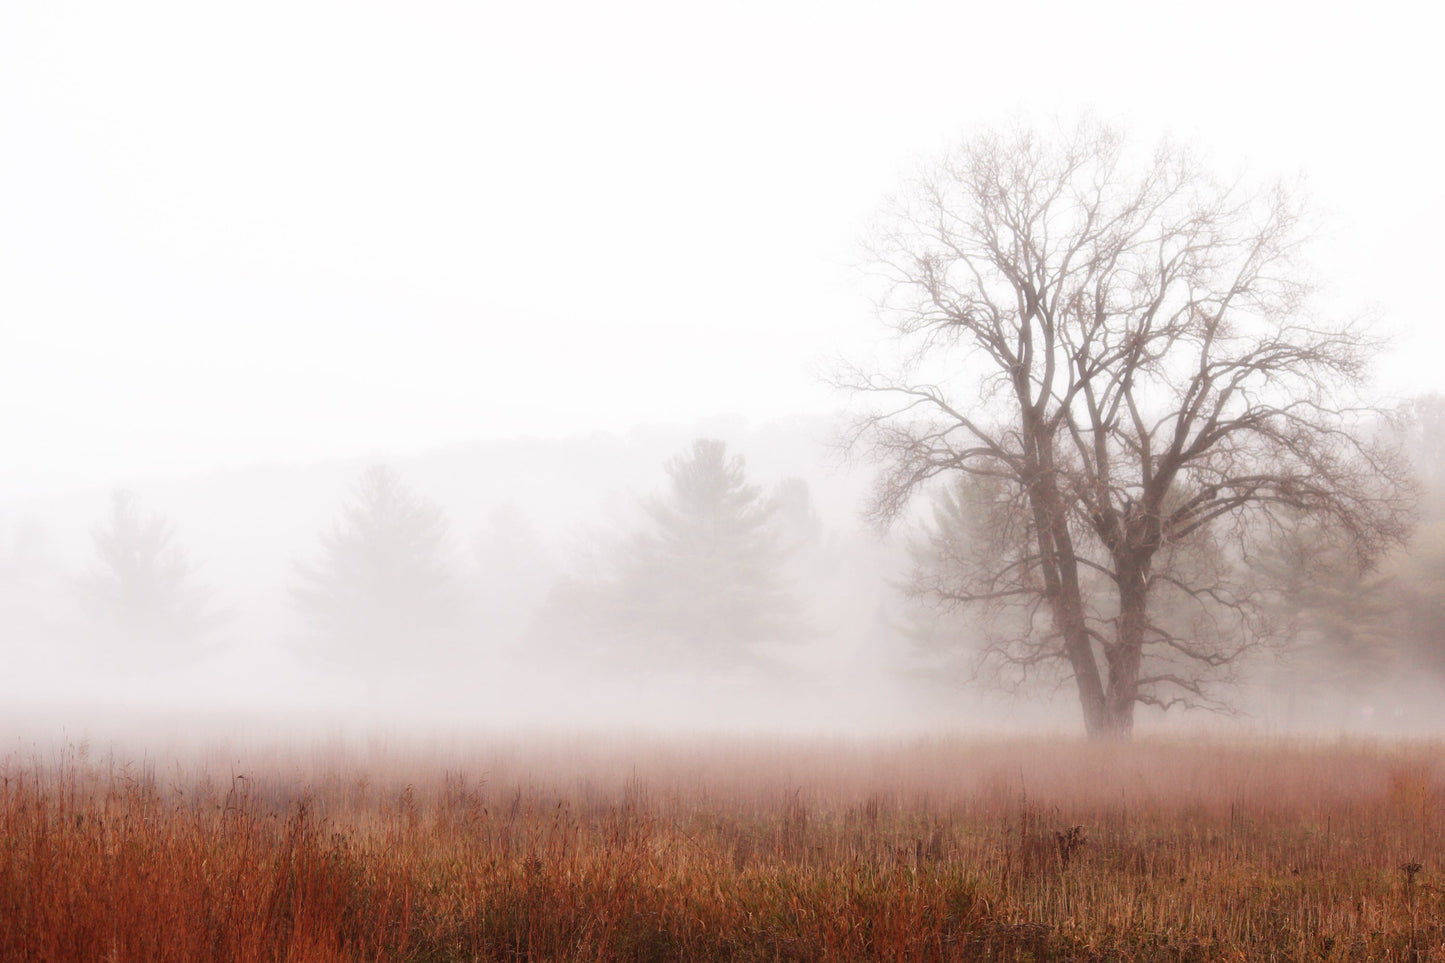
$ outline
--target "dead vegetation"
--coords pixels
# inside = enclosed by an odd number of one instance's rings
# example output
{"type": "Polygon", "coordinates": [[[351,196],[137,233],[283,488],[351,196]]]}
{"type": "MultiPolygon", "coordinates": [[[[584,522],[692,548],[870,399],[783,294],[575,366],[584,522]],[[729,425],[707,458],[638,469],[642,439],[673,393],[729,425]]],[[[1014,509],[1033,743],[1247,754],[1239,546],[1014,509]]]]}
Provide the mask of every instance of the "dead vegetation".
{"type": "Polygon", "coordinates": [[[61,760],[9,759],[0,773],[0,959],[61,961],[604,960],[1305,960],[1445,959],[1441,818],[1445,799],[1445,749],[1438,745],[1150,743],[1129,747],[1018,741],[990,743],[936,740],[886,745],[721,742],[682,744],[533,739],[491,746],[369,750],[365,760],[341,750],[248,757],[239,769],[221,753],[161,771],[69,750],[61,760]]]}

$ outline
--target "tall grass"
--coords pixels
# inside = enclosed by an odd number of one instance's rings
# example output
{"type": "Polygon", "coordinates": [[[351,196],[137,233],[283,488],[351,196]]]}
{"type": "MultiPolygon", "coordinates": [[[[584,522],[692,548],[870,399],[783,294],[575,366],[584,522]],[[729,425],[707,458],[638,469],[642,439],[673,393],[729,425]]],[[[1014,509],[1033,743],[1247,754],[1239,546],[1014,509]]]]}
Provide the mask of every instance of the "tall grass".
{"type": "Polygon", "coordinates": [[[1022,741],[984,743],[944,739],[890,744],[529,740],[491,746],[372,749],[364,761],[346,750],[186,759],[162,771],[72,751],[58,761],[12,758],[0,767],[0,959],[48,961],[631,960],[1248,960],[1445,959],[1441,816],[1445,816],[1445,751],[1439,745],[1150,743],[1129,747],[1022,741]]]}

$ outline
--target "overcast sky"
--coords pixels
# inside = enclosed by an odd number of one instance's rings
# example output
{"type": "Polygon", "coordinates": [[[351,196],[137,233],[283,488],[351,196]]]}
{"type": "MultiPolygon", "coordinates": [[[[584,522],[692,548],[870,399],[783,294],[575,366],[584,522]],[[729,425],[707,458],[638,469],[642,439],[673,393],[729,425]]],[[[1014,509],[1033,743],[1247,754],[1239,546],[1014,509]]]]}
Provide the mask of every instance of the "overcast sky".
{"type": "Polygon", "coordinates": [[[1304,175],[1329,228],[1316,257],[1346,314],[1375,304],[1399,339],[1382,368],[1384,385],[1400,395],[1435,389],[1444,338],[1435,293],[1444,256],[1438,32],[1397,6],[1233,3],[603,3],[35,2],[0,7],[0,493],[100,485],[227,464],[423,448],[456,439],[566,433],[735,412],[757,418],[840,405],[814,374],[826,357],[863,350],[874,331],[850,264],[868,216],[906,170],[979,124],[1092,109],[1150,141],[1166,131],[1203,148],[1219,169],[1304,175]]]}

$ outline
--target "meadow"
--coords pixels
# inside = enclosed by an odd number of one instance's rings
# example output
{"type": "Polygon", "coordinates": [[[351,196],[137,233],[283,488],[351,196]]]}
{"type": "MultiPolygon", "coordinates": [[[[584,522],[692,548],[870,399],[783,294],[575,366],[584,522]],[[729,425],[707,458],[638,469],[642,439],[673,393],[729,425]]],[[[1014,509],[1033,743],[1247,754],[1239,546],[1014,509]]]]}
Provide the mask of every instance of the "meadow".
{"type": "Polygon", "coordinates": [[[1332,960],[1445,960],[1444,745],[1431,743],[1146,740],[1128,747],[1059,740],[938,738],[859,741],[529,736],[463,744],[386,741],[265,750],[214,747],[159,762],[74,745],[52,754],[15,752],[0,765],[0,960],[128,962],[291,961],[1332,960]]]}

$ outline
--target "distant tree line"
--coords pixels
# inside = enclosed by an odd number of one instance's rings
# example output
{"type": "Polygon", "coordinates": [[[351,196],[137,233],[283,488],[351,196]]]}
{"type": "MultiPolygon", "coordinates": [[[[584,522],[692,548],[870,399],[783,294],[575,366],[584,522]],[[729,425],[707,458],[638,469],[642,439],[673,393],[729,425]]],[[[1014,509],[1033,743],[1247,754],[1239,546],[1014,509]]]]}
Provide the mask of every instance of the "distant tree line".
{"type": "MultiPolygon", "coordinates": [[[[592,567],[555,575],[524,518],[515,509],[499,508],[472,541],[474,570],[468,575],[444,509],[414,492],[393,469],[378,464],[363,471],[332,522],[318,534],[313,556],[296,560],[287,592],[300,629],[293,640],[297,651],[316,666],[378,683],[474,669],[478,652],[497,653],[497,640],[603,666],[732,668],[767,665],[769,651],[801,637],[806,619],[789,565],[800,551],[820,538],[821,525],[804,481],[786,479],[769,495],[747,481],[744,462],[720,441],[702,439],[663,465],[668,489],[640,500],[634,528],[609,534],[592,567]],[[541,579],[553,581],[550,591],[533,588],[541,579]]],[[[146,512],[133,492],[115,492],[109,514],[91,534],[96,563],[74,584],[78,598],[109,646],[131,660],[176,661],[199,653],[232,614],[213,605],[213,592],[180,545],[174,525],[160,513],[146,512]]]]}
{"type": "MultiPolygon", "coordinates": [[[[643,673],[656,669],[708,676],[772,672],[787,664],[798,644],[857,630],[890,653],[889,665],[915,665],[938,680],[967,678],[1012,688],[1048,676],[1036,665],[1012,666],[1012,674],[984,665],[1001,641],[1038,632],[1042,609],[967,600],[965,580],[982,565],[1020,564],[1026,550],[1007,486],[990,476],[947,478],[933,488],[928,509],[907,528],[908,555],[890,604],[882,570],[865,565],[849,575],[849,560],[866,546],[829,537],[804,481],[784,478],[767,490],[750,480],[743,459],[717,440],[700,439],[659,466],[660,487],[591,541],[589,550],[545,544],[520,508],[500,505],[465,544],[454,538],[448,515],[383,465],[363,470],[314,545],[283,577],[293,621],[290,647],[318,669],[384,685],[402,679],[460,684],[500,661],[537,657],[581,671],[643,673]],[[849,598],[862,600],[841,627],[832,613],[849,598]]],[[[1420,491],[1421,524],[1411,541],[1369,567],[1336,532],[1301,513],[1281,512],[1245,553],[1238,544],[1207,539],[1171,548],[1163,574],[1198,584],[1248,581],[1255,604],[1249,614],[1270,642],[1231,666],[1234,680],[1261,679],[1303,700],[1388,682],[1402,673],[1445,678],[1445,398],[1418,398],[1394,422],[1379,422],[1410,455],[1420,491]]],[[[238,611],[222,603],[170,520],[122,490],[90,533],[94,559],[69,587],[109,664],[168,665],[213,654],[238,611]]],[[[0,541],[0,609],[12,623],[41,585],[34,573],[49,562],[33,525],[0,541]]],[[[1151,618],[1184,637],[1198,614],[1161,596],[1152,602],[1151,618]]],[[[1097,585],[1108,575],[1094,569],[1082,584],[1097,585]]]]}

